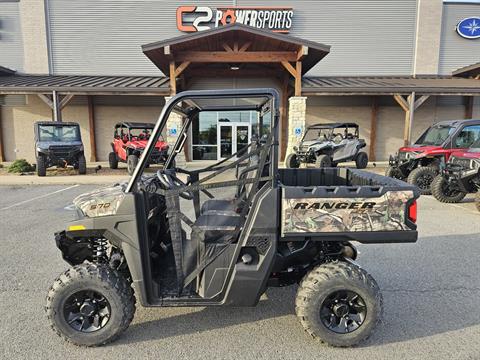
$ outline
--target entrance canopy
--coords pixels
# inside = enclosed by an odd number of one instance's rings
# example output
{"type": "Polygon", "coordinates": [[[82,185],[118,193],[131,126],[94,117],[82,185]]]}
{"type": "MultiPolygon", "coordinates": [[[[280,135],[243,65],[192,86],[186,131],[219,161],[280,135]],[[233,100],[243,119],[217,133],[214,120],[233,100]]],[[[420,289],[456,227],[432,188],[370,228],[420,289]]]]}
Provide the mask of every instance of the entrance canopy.
{"type": "Polygon", "coordinates": [[[239,24],[234,24],[182,36],[141,46],[144,53],[165,75],[170,76],[170,85],[172,94],[176,94],[177,86],[177,79],[181,76],[195,77],[222,76],[233,76],[276,77],[286,71],[295,78],[295,93],[299,96],[301,92],[301,77],[329,53],[330,47],[326,45],[268,31],[262,30],[239,24]]]}

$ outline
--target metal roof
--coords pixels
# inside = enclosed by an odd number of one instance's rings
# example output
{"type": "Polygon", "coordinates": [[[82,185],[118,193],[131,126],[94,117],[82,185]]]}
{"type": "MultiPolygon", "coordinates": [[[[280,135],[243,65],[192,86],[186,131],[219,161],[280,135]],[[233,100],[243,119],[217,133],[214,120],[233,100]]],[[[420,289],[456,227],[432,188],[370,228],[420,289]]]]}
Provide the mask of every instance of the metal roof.
{"type": "Polygon", "coordinates": [[[366,76],[358,77],[335,77],[304,77],[302,81],[302,94],[307,95],[381,95],[408,94],[414,91],[418,94],[433,95],[480,95],[480,80],[459,78],[448,76],[420,76],[416,77],[408,76],[380,76],[370,77],[366,76]]]}
{"type": "Polygon", "coordinates": [[[151,76],[87,76],[65,75],[12,75],[8,76],[0,76],[0,93],[6,93],[10,94],[15,93],[27,94],[32,93],[49,93],[55,90],[62,93],[87,94],[106,94],[110,95],[115,94],[163,95],[169,95],[169,87],[168,78],[151,76]]]}
{"type": "Polygon", "coordinates": [[[0,67],[0,76],[11,75],[15,73],[16,71],[7,67],[1,66],[0,67]]]}
{"type": "Polygon", "coordinates": [[[358,128],[359,126],[358,124],[351,122],[340,122],[338,123],[319,123],[308,126],[307,129],[332,129],[336,128],[353,127],[358,128]]]}
{"type": "Polygon", "coordinates": [[[468,77],[475,77],[480,75],[480,62],[464,67],[463,67],[453,71],[452,74],[453,76],[468,77]]]}

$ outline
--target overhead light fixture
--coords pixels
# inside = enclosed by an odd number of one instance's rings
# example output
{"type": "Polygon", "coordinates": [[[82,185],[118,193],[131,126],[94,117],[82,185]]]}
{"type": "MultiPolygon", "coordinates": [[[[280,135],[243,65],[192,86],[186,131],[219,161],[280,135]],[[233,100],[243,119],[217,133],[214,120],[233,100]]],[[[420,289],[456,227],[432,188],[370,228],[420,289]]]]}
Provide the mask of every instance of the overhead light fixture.
{"type": "Polygon", "coordinates": [[[232,65],[231,67],[230,65],[230,69],[234,71],[238,70],[241,68],[237,65],[232,65]]]}

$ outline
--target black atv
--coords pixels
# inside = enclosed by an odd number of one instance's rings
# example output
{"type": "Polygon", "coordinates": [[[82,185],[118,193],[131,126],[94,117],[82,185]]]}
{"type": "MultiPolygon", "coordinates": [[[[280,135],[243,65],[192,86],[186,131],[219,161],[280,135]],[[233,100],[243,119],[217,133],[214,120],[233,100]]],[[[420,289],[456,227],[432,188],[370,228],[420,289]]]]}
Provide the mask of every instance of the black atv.
{"type": "Polygon", "coordinates": [[[73,122],[63,122],[42,121],[34,123],[36,166],[38,176],[46,176],[46,169],[53,166],[61,167],[72,166],[79,171],[79,174],[86,174],[86,162],[83,144],[81,138],[80,128],[78,124],[73,122]]]}
{"type": "Polygon", "coordinates": [[[355,161],[357,169],[362,169],[366,168],[368,164],[368,155],[362,150],[366,145],[365,140],[359,138],[359,126],[355,123],[329,123],[325,124],[316,124],[308,127],[299,144],[293,148],[294,152],[290,154],[286,157],[285,164],[286,168],[297,168],[302,164],[315,164],[317,168],[334,166],[342,162],[355,161]]]}
{"type": "Polygon", "coordinates": [[[94,346],[109,343],[130,325],[135,311],[135,297],[145,306],[255,306],[268,287],[300,284],[295,304],[296,313],[305,329],[311,336],[334,346],[352,346],[368,337],[380,319],[382,311],[382,296],[375,280],[354,261],[358,255],[352,240],[367,244],[413,242],[417,241],[416,220],[417,188],[397,180],[355,169],[341,168],[301,169],[278,169],[278,151],[279,95],[275,89],[190,91],[178,94],[166,103],[149,141],[129,182],[82,195],[74,200],[78,217],[55,235],[56,244],[71,267],[57,278],[47,295],[46,312],[51,326],[60,336],[77,345],[94,346]],[[218,103],[227,111],[258,111],[258,132],[249,144],[230,157],[204,169],[190,170],[170,166],[181,151],[191,127],[203,111],[218,111],[218,103]],[[165,165],[154,174],[143,172],[173,109],[182,113],[185,121],[165,165]],[[271,120],[268,128],[263,126],[263,116],[271,120]],[[244,105],[226,107],[227,103],[244,105]]]}

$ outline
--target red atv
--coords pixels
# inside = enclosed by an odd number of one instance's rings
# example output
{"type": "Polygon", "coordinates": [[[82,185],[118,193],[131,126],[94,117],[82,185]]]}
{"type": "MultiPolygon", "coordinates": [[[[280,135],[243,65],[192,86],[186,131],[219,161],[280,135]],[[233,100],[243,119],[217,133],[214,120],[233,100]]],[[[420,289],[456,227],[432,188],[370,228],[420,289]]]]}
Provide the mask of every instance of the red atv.
{"type": "Polygon", "coordinates": [[[419,187],[422,195],[431,194],[431,184],[433,180],[440,172],[441,164],[445,164],[449,159],[452,153],[458,151],[464,151],[470,147],[480,136],[480,120],[452,120],[437,123],[428,128],[412,146],[400,148],[398,152],[395,156],[390,156],[389,165],[385,175],[403,180],[419,187]]]}
{"type": "MultiPolygon", "coordinates": [[[[138,162],[140,156],[144,150],[150,137],[151,132],[155,124],[146,123],[123,122],[115,124],[114,139],[111,145],[113,150],[109,155],[109,164],[111,169],[117,169],[119,162],[126,162],[128,174],[132,174],[138,162]]],[[[150,158],[148,165],[153,164],[163,164],[167,158],[168,148],[167,143],[162,140],[158,141],[150,158]]]]}
{"type": "Polygon", "coordinates": [[[459,202],[469,193],[477,193],[475,200],[477,209],[480,211],[480,198],[478,190],[480,187],[480,138],[466,151],[457,151],[452,153],[448,162],[437,177],[433,180],[431,188],[433,196],[441,202],[448,203],[455,203],[459,202]]]}

